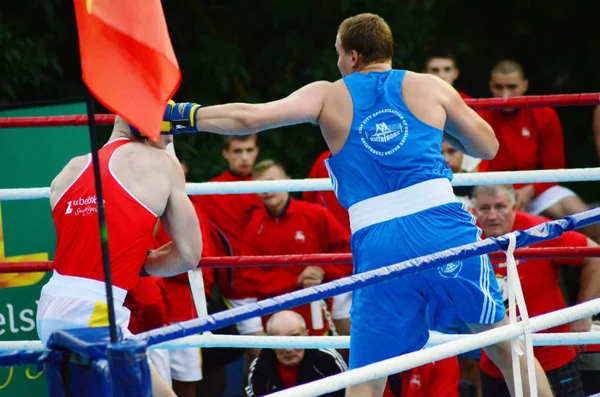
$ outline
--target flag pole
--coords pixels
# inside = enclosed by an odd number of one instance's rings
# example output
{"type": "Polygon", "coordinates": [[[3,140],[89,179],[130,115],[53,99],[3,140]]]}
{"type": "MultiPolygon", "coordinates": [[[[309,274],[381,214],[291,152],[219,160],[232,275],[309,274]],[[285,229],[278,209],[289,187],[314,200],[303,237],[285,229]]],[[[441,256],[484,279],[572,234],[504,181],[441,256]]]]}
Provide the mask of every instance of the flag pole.
{"type": "Polygon", "coordinates": [[[105,218],[104,203],[102,188],[98,151],[98,147],[94,107],[94,99],[91,93],[87,90],[86,100],[91,151],[96,191],[99,225],[101,249],[104,274],[107,302],[110,338],[112,343],[118,342],[115,314],[112,286],[112,276],[110,266],[110,262],[108,244],[108,238],[105,218]]]}

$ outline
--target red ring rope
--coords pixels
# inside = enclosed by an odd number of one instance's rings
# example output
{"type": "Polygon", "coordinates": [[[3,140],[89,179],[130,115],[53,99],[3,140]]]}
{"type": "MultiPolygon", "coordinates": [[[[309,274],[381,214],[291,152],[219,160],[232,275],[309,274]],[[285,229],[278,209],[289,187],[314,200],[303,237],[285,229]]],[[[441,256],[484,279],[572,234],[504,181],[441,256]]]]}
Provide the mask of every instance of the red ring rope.
{"type": "MultiPolygon", "coordinates": [[[[53,116],[19,117],[10,117],[0,118],[0,128],[14,128],[37,127],[68,126],[88,126],[88,115],[69,115],[67,116],[53,116]]],[[[95,114],[95,120],[98,125],[113,125],[116,116],[113,114],[95,114]]]]}
{"type": "Polygon", "coordinates": [[[554,95],[532,96],[526,96],[507,98],[488,98],[466,99],[465,103],[474,109],[484,110],[485,109],[518,108],[548,107],[569,106],[576,106],[595,105],[600,104],[600,93],[585,93],[583,94],[564,94],[554,95]]]}
{"type": "MultiPolygon", "coordinates": [[[[470,99],[464,100],[468,105],[475,109],[496,109],[514,107],[521,108],[551,106],[551,107],[562,106],[580,106],[600,104],[600,93],[584,93],[582,94],[566,94],[535,96],[527,96],[508,98],[488,98],[470,99]]],[[[39,127],[62,126],[82,126],[87,125],[88,119],[86,115],[69,115],[67,116],[20,117],[12,117],[0,118],[0,128],[39,127]]],[[[114,123],[115,115],[111,114],[97,114],[94,119],[98,125],[111,125],[114,123]]]]}
{"type": "MultiPolygon", "coordinates": [[[[254,256],[220,257],[207,257],[202,259],[200,267],[205,268],[237,267],[242,266],[266,266],[322,264],[351,264],[351,253],[343,254],[317,254],[295,255],[254,256]]],[[[600,257],[600,247],[563,247],[559,248],[522,248],[515,250],[515,257],[535,259],[548,258],[600,257]]],[[[2,262],[0,266],[0,273],[16,273],[52,271],[52,262],[2,262]]],[[[500,259],[504,258],[504,252],[496,252],[489,255],[491,258],[500,259]]]]}

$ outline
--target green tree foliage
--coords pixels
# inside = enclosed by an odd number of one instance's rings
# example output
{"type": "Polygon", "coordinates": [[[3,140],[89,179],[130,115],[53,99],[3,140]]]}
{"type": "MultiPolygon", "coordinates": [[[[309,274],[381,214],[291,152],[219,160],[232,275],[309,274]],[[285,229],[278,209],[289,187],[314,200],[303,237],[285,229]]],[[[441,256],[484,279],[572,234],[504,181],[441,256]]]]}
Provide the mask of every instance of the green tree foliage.
{"type": "Polygon", "coordinates": [[[77,36],[72,1],[29,0],[24,2],[3,2],[0,6],[0,73],[2,77],[0,81],[0,104],[5,105],[44,100],[64,99],[73,96],[83,97],[83,86],[80,79],[81,74],[78,62],[77,36]]]}
{"type": "MultiPolygon", "coordinates": [[[[456,47],[461,69],[461,78],[456,82],[460,88],[477,97],[489,96],[487,81],[490,69],[497,60],[504,58],[512,58],[523,64],[530,85],[529,95],[600,92],[600,55],[596,50],[597,13],[590,12],[599,6],[595,0],[585,0],[575,3],[562,0],[550,2],[534,0],[512,0],[491,3],[472,0],[437,0],[429,16],[436,21],[437,37],[443,37],[456,47]]],[[[593,167],[598,165],[591,128],[592,107],[557,107],[564,131],[567,168],[593,167]]],[[[588,200],[598,201],[594,184],[574,183],[567,184],[588,200]]]]}
{"type": "MultiPolygon", "coordinates": [[[[390,23],[395,37],[395,67],[421,70],[426,51],[441,46],[451,48],[458,58],[461,74],[457,87],[476,97],[488,97],[487,80],[490,67],[500,58],[511,57],[523,63],[530,82],[530,94],[589,92],[600,91],[600,53],[596,52],[595,5],[594,0],[583,0],[579,2],[531,0],[511,0],[493,3],[470,0],[341,0],[336,1],[290,0],[283,1],[263,0],[250,1],[236,0],[170,0],[163,2],[167,23],[183,75],[182,85],[175,97],[179,101],[194,101],[207,105],[233,101],[255,102],[279,99],[307,83],[317,79],[334,80],[339,78],[334,43],[337,27],[344,18],[362,12],[373,12],[381,15],[390,23]]],[[[0,9],[0,68],[3,78],[0,84],[0,103],[7,104],[81,97],[84,91],[80,78],[77,37],[72,0],[29,0],[25,2],[3,2],[0,9]]],[[[304,177],[315,159],[325,148],[318,127],[303,125],[260,134],[261,158],[273,158],[283,162],[293,177],[304,177]]],[[[226,166],[221,154],[221,137],[205,134],[177,137],[176,150],[192,166],[191,180],[203,181],[219,173],[226,166]]],[[[591,129],[591,108],[558,109],[564,125],[568,167],[596,166],[591,129]]],[[[100,135],[106,138],[108,128],[100,135]]],[[[98,105],[97,112],[106,111],[98,105]]]]}

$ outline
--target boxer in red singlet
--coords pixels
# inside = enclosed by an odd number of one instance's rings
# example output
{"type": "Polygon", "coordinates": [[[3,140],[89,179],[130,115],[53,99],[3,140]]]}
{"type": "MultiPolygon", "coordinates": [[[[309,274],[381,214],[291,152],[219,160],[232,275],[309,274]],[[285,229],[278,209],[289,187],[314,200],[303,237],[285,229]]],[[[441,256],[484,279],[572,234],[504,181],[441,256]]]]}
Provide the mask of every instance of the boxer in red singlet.
{"type": "MultiPolygon", "coordinates": [[[[122,305],[127,292],[136,285],[140,272],[163,277],[179,274],[195,268],[199,261],[202,248],[201,234],[194,208],[186,193],[183,172],[176,157],[164,150],[173,137],[164,135],[155,143],[135,135],[124,120],[117,116],[109,142],[98,152],[103,190],[117,326],[128,336],[129,311],[122,305]],[[158,216],[173,241],[155,250],[149,250],[158,216]]],[[[91,154],[73,158],[52,182],[50,190],[50,201],[57,237],[53,276],[42,290],[37,312],[37,328],[41,341],[45,344],[52,333],[57,330],[108,325],[108,320],[93,168],[91,164],[91,154]]],[[[174,395],[151,366],[153,395],[174,395]]]]}

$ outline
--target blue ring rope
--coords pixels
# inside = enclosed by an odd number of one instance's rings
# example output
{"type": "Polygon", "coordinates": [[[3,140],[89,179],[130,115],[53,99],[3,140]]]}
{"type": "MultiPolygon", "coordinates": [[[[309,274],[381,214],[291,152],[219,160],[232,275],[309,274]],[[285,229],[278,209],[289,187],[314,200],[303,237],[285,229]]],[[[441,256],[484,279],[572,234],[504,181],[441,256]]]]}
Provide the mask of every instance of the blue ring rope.
{"type": "MultiPolygon", "coordinates": [[[[262,316],[281,310],[291,308],[317,300],[348,292],[410,273],[435,267],[456,261],[501,250],[507,250],[509,241],[505,235],[497,238],[490,238],[395,264],[333,281],[236,308],[142,333],[135,336],[135,339],[145,340],[149,346],[179,338],[228,326],[253,317],[262,316]]],[[[523,231],[515,231],[517,247],[525,246],[559,237],[564,232],[587,226],[600,221],[600,208],[596,208],[557,220],[547,222],[523,231]]]]}
{"type": "MultiPolygon", "coordinates": [[[[508,246],[508,237],[502,236],[497,238],[491,238],[402,262],[367,272],[358,274],[313,287],[304,289],[233,309],[139,334],[133,337],[139,340],[145,340],[149,346],[187,336],[217,329],[247,319],[272,313],[284,309],[290,308],[316,300],[326,298],[411,273],[443,265],[447,263],[493,252],[499,249],[506,250],[508,246]]],[[[525,246],[559,237],[564,232],[587,226],[600,221],[600,207],[563,218],[544,223],[523,231],[515,231],[517,247],[525,246]]],[[[17,350],[13,351],[0,352],[0,367],[35,363],[41,353],[28,350],[17,350]]]]}

